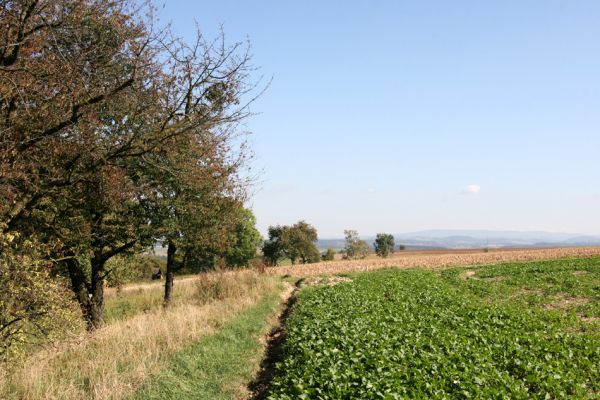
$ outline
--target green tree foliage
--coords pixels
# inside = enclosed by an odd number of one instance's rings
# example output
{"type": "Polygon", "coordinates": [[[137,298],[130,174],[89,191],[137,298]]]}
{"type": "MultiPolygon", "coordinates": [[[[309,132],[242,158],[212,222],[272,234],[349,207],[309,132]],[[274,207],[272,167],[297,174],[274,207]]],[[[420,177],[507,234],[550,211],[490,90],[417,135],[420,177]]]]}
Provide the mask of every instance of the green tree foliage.
{"type": "Polygon", "coordinates": [[[221,215],[215,217],[217,221],[222,221],[225,213],[227,213],[227,220],[219,225],[219,230],[205,228],[207,240],[189,243],[175,261],[178,273],[190,274],[220,268],[245,267],[250,266],[250,261],[257,256],[257,252],[262,242],[262,238],[255,226],[255,218],[251,210],[245,208],[240,205],[232,205],[230,209],[225,210],[221,209],[221,215]],[[212,232],[215,236],[211,238],[208,234],[212,232]]]}
{"type": "Polygon", "coordinates": [[[335,258],[335,252],[332,248],[328,248],[324,254],[322,256],[322,260],[325,261],[333,261],[335,258]]]}
{"type": "Polygon", "coordinates": [[[285,258],[289,258],[294,265],[298,261],[304,264],[318,262],[320,259],[320,254],[315,244],[318,239],[317,232],[315,228],[304,221],[300,221],[291,226],[270,226],[268,232],[268,238],[264,243],[262,249],[265,260],[271,265],[277,265],[280,259],[285,258]]]}
{"type": "Polygon", "coordinates": [[[51,262],[41,261],[40,246],[27,239],[11,234],[0,234],[0,359],[6,359],[20,353],[26,346],[38,343],[42,340],[55,339],[70,330],[80,326],[79,311],[71,299],[71,294],[65,281],[51,276],[51,262]]]}
{"type": "Polygon", "coordinates": [[[55,260],[53,268],[66,274],[90,330],[102,325],[107,262],[115,256],[133,254],[153,245],[157,238],[167,239],[169,259],[166,278],[173,275],[177,259],[184,260],[208,242],[218,248],[231,228],[229,212],[243,202],[246,183],[240,178],[248,153],[237,126],[249,113],[244,97],[256,86],[248,81],[250,70],[248,51],[243,44],[227,45],[223,35],[207,42],[199,32],[191,45],[176,37],[167,29],[153,29],[157,22],[151,12],[145,13],[134,0],[17,0],[8,2],[0,15],[3,32],[0,39],[0,81],[11,83],[0,87],[0,219],[3,233],[19,232],[24,237],[34,237],[52,251],[43,258],[55,260]]]}
{"type": "Polygon", "coordinates": [[[386,258],[389,254],[394,252],[395,242],[394,244],[394,239],[393,235],[389,234],[380,233],[377,234],[374,242],[374,246],[376,254],[381,257],[386,258]]]}
{"type": "Polygon", "coordinates": [[[287,230],[287,234],[284,241],[285,245],[284,250],[285,255],[291,260],[292,264],[295,264],[299,260],[302,264],[318,262],[320,259],[320,254],[315,244],[318,239],[317,232],[315,228],[304,221],[299,221],[287,230]]]}
{"type": "Polygon", "coordinates": [[[156,269],[165,270],[165,261],[150,255],[118,255],[107,261],[106,268],[108,273],[106,278],[106,282],[109,287],[117,287],[128,283],[144,281],[148,281],[153,273],[156,269]]]}
{"type": "Polygon", "coordinates": [[[356,230],[344,230],[345,238],[345,244],[344,253],[346,258],[351,259],[360,259],[364,258],[368,255],[369,251],[369,246],[365,241],[360,239],[356,230]]]}
{"type": "Polygon", "coordinates": [[[250,261],[255,257],[258,249],[262,241],[261,235],[256,228],[256,218],[250,209],[240,208],[237,213],[235,228],[230,234],[227,242],[227,246],[223,254],[224,259],[228,266],[243,267],[248,266],[250,261]]]}
{"type": "Polygon", "coordinates": [[[262,252],[266,263],[273,266],[278,265],[279,260],[284,257],[283,247],[284,245],[284,228],[280,226],[270,226],[268,229],[268,239],[263,242],[262,248],[262,252]]]}
{"type": "Polygon", "coordinates": [[[73,289],[91,328],[102,321],[104,270],[104,263],[114,255],[132,249],[143,237],[148,238],[138,202],[140,194],[126,172],[126,154],[139,153],[145,145],[141,139],[142,107],[153,104],[151,71],[136,66],[147,65],[150,69],[154,63],[147,64],[149,53],[141,49],[150,40],[141,20],[127,17],[128,4],[124,1],[99,0],[82,2],[74,0],[22,1],[9,2],[10,12],[0,12],[0,23],[6,30],[0,41],[0,81],[10,81],[12,85],[0,85],[0,108],[2,136],[0,140],[0,173],[3,177],[0,187],[0,210],[5,232],[18,232],[30,237],[35,236],[53,250],[52,258],[65,260],[73,289]],[[89,261],[91,274],[84,273],[89,261]]]}

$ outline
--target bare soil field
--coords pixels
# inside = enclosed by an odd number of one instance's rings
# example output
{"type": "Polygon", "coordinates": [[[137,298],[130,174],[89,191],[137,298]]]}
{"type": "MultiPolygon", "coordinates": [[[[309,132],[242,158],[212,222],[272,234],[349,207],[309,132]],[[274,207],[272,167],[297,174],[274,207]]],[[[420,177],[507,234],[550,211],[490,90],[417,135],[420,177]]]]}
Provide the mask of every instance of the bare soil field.
{"type": "Polygon", "coordinates": [[[429,269],[476,265],[493,264],[504,262],[510,262],[560,259],[561,258],[579,258],[595,256],[600,256],[600,247],[571,247],[573,248],[513,249],[496,249],[486,252],[482,249],[466,250],[441,250],[407,251],[398,252],[385,259],[369,257],[361,260],[340,260],[310,264],[274,267],[267,268],[268,273],[276,275],[286,275],[302,277],[324,274],[336,274],[348,272],[367,271],[392,267],[404,269],[418,267],[429,269]]]}

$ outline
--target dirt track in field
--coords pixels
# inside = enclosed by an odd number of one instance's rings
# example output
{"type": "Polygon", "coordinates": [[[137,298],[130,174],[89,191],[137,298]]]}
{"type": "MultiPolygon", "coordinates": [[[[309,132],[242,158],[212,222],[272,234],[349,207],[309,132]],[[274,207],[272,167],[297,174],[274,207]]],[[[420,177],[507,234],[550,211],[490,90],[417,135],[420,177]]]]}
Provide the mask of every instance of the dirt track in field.
{"type": "Polygon", "coordinates": [[[287,275],[301,277],[323,274],[336,274],[350,272],[368,271],[377,269],[393,267],[402,268],[410,268],[419,267],[431,269],[460,266],[494,264],[504,262],[518,262],[567,258],[581,258],[595,256],[600,256],[600,247],[576,247],[574,248],[515,249],[491,250],[485,253],[482,249],[474,250],[444,250],[417,252],[419,251],[399,252],[386,259],[374,258],[369,258],[361,260],[343,260],[300,265],[273,267],[267,268],[267,273],[278,275],[287,275]]]}

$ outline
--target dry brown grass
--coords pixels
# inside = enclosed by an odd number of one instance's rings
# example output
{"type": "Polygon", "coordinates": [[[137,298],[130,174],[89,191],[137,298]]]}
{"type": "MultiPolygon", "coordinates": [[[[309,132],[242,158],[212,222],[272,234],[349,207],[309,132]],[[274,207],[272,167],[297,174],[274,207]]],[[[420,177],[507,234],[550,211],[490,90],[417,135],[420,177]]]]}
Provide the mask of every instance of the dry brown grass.
{"type": "MultiPolygon", "coordinates": [[[[112,297],[117,296],[121,294],[127,294],[131,292],[138,292],[151,290],[155,290],[159,289],[164,288],[164,280],[157,280],[144,283],[136,283],[126,284],[119,287],[109,287],[105,288],[105,298],[109,299],[112,297]]],[[[179,284],[187,282],[192,281],[198,278],[198,275],[187,275],[175,278],[175,283],[179,284]]]]}
{"type": "Polygon", "coordinates": [[[335,274],[351,272],[367,271],[390,267],[405,268],[420,267],[430,269],[445,268],[457,266],[484,265],[505,262],[519,262],[568,258],[580,258],[594,256],[600,256],[600,247],[579,247],[577,248],[523,249],[515,249],[485,252],[480,250],[447,251],[443,254],[438,251],[434,253],[429,252],[426,254],[415,252],[408,253],[400,252],[386,259],[378,259],[370,258],[363,260],[348,260],[324,262],[312,264],[276,267],[268,268],[267,273],[277,275],[286,275],[302,277],[323,274],[335,274]]]}
{"type": "MultiPolygon", "coordinates": [[[[158,308],[111,324],[92,334],[83,334],[76,340],[58,344],[53,348],[40,351],[27,359],[10,373],[6,372],[0,378],[0,399],[114,399],[126,397],[139,387],[155,372],[162,368],[175,351],[212,332],[221,325],[261,299],[266,292],[278,290],[279,284],[277,279],[250,271],[205,274],[195,279],[179,281],[177,290],[186,291],[187,301],[181,301],[169,310],[158,308]]],[[[161,290],[160,285],[154,290],[161,290]]]]}

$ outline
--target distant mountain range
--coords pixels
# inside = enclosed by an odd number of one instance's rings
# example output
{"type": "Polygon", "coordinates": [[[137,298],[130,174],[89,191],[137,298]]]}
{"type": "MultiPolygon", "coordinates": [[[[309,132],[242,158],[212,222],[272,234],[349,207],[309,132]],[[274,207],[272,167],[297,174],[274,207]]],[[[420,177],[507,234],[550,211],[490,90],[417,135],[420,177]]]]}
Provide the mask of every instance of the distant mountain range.
{"type": "MultiPolygon", "coordinates": [[[[536,247],[585,246],[600,246],[600,236],[536,231],[508,231],[474,230],[426,230],[409,233],[394,234],[396,245],[404,245],[409,249],[423,249],[446,248],[456,249],[473,248],[536,247]]],[[[321,249],[332,248],[338,250],[344,247],[344,238],[334,238],[332,239],[320,239],[316,245],[321,249]]],[[[362,238],[372,245],[375,236],[369,236],[362,238]]]]}

